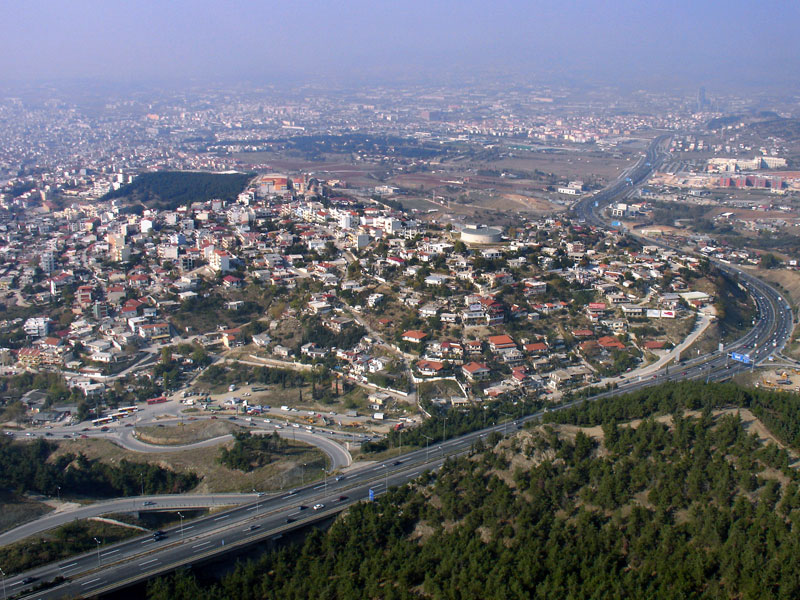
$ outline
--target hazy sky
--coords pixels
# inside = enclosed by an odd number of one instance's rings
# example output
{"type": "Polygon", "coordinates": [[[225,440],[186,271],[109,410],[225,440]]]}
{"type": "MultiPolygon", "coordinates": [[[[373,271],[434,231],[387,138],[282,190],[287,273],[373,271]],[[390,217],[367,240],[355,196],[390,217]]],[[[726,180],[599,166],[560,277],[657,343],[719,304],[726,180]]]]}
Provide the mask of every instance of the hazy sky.
{"type": "Polygon", "coordinates": [[[522,0],[395,1],[375,0],[266,0],[247,2],[232,0],[3,0],[0,4],[0,81],[86,78],[115,81],[192,80],[265,82],[284,76],[331,76],[354,80],[424,73],[429,76],[469,70],[509,70],[534,75],[563,74],[568,78],[592,76],[596,81],[629,83],[656,81],[678,82],[693,86],[701,83],[762,79],[777,83],[788,78],[795,82],[800,72],[800,2],[759,0],[596,0],[583,2],[522,0]]]}

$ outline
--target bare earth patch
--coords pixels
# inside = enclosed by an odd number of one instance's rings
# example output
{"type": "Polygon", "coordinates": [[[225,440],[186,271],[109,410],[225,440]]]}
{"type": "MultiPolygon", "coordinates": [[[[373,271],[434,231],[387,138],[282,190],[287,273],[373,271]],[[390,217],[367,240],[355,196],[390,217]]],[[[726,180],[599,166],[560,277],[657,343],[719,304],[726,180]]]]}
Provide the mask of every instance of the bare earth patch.
{"type": "Polygon", "coordinates": [[[144,442],[157,445],[186,445],[219,437],[244,429],[240,426],[223,420],[198,420],[173,425],[137,427],[135,431],[137,438],[144,442]]]}
{"type": "Polygon", "coordinates": [[[247,473],[226,468],[218,463],[219,449],[222,445],[232,446],[233,441],[218,445],[182,451],[143,453],[126,450],[104,439],[80,439],[62,443],[52,455],[51,460],[64,453],[83,453],[90,459],[99,459],[113,464],[122,460],[141,463],[146,462],[179,471],[196,473],[201,479],[200,483],[191,493],[248,492],[253,490],[268,491],[297,486],[301,483],[322,478],[322,468],[327,464],[325,455],[315,447],[290,440],[286,453],[270,464],[247,473]]]}

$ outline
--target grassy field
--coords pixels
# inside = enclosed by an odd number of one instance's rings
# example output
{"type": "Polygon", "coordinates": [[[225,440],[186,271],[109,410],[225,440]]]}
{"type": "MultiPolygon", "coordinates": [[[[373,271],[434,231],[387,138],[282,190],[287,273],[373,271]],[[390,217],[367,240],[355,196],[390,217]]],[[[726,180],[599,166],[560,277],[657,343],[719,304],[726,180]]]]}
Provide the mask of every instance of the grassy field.
{"type": "Polygon", "coordinates": [[[200,420],[171,425],[160,425],[141,427],[136,428],[137,437],[144,442],[157,445],[186,445],[222,436],[236,431],[240,431],[245,428],[230,422],[221,420],[200,420]]]}
{"type": "MultiPolygon", "coordinates": [[[[106,440],[98,439],[80,439],[60,444],[53,457],[65,452],[84,453],[89,459],[96,458],[110,462],[125,460],[133,462],[150,462],[179,471],[192,471],[202,478],[199,484],[192,492],[197,493],[228,492],[249,492],[255,489],[261,491],[278,490],[284,487],[290,487],[300,483],[303,464],[319,466],[314,472],[314,478],[321,477],[321,468],[327,464],[327,457],[319,450],[311,446],[290,440],[289,445],[281,459],[248,473],[228,469],[217,462],[220,445],[181,451],[146,453],[133,452],[122,448],[106,440]]],[[[229,446],[233,441],[223,443],[229,446]]]]}
{"type": "Polygon", "coordinates": [[[45,514],[52,511],[51,507],[44,503],[3,490],[0,494],[0,531],[6,531],[27,522],[32,521],[45,514]]]}
{"type": "Polygon", "coordinates": [[[141,534],[141,530],[97,521],[87,520],[73,522],[55,529],[47,531],[40,535],[17,542],[0,548],[0,562],[7,577],[21,572],[97,548],[93,538],[100,539],[104,546],[141,534]]]}

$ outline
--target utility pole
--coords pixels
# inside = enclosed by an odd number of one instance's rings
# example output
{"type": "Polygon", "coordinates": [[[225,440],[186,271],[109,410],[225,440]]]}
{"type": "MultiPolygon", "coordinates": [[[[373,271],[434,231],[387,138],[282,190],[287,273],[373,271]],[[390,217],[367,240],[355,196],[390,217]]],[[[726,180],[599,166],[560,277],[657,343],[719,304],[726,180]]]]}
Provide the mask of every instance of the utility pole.
{"type": "Polygon", "coordinates": [[[183,543],[184,537],[183,521],[184,517],[181,512],[177,512],[177,514],[180,518],[180,526],[181,540],[183,543]]]}
{"type": "Polygon", "coordinates": [[[100,549],[101,542],[98,538],[94,538],[94,540],[97,544],[97,552],[98,564],[98,568],[101,564],[100,549]]]}
{"type": "Polygon", "coordinates": [[[3,600],[6,600],[7,597],[6,592],[5,579],[5,575],[4,571],[0,568],[0,575],[2,575],[2,580],[3,596],[3,600]]]}
{"type": "Polygon", "coordinates": [[[443,417],[443,440],[444,442],[447,438],[446,437],[446,426],[448,419],[448,417],[443,417]]]}

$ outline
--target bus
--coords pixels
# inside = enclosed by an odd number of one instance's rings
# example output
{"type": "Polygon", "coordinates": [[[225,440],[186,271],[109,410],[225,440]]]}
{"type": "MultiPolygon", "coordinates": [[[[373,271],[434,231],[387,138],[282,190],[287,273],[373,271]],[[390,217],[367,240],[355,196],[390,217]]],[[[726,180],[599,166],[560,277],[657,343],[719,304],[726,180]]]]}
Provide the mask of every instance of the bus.
{"type": "Polygon", "coordinates": [[[127,407],[121,407],[117,409],[119,413],[124,413],[129,414],[137,412],[139,409],[135,406],[129,406],[127,407]]]}
{"type": "Polygon", "coordinates": [[[126,418],[131,413],[123,412],[117,412],[111,414],[111,418],[114,420],[120,420],[126,418]]]}
{"type": "Polygon", "coordinates": [[[96,427],[99,427],[112,423],[114,419],[113,418],[109,416],[110,417],[104,417],[96,419],[92,421],[92,425],[96,427]]]}
{"type": "Polygon", "coordinates": [[[158,404],[167,402],[167,397],[165,396],[160,396],[158,397],[152,398],[147,400],[146,403],[149,405],[158,404]]]}

